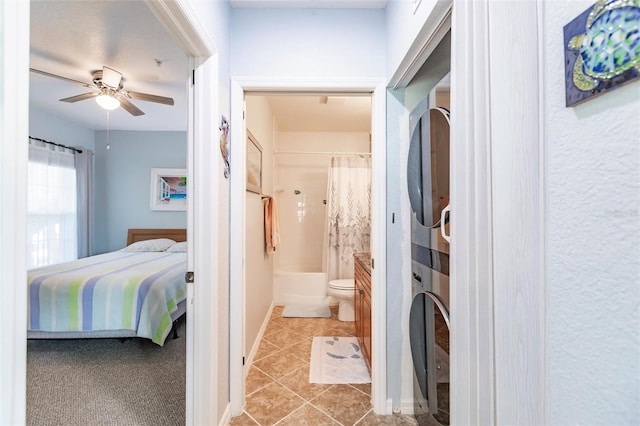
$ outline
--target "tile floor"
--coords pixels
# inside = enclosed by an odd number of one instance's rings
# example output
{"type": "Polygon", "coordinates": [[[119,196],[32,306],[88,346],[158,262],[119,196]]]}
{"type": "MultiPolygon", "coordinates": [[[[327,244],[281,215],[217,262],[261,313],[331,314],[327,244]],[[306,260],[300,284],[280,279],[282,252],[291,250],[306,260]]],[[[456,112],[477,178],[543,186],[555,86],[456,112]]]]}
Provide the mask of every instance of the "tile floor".
{"type": "Polygon", "coordinates": [[[334,425],[338,426],[367,425],[418,425],[413,416],[403,415],[380,416],[373,413],[370,401],[370,384],[339,385],[313,384],[308,383],[312,338],[316,336],[353,336],[355,331],[353,322],[342,322],[337,319],[337,306],[332,308],[332,318],[283,318],[281,315],[283,306],[275,306],[258,350],[249,371],[246,383],[246,403],[243,414],[232,419],[231,425],[253,426],[288,425],[296,426],[309,425],[334,425]]]}

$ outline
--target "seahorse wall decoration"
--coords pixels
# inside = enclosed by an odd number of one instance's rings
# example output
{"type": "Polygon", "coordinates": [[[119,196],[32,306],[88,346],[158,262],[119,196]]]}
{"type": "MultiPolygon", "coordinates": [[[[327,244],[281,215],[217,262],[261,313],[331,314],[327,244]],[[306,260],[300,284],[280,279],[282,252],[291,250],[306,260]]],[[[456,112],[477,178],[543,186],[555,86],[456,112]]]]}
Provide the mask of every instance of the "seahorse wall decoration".
{"type": "Polygon", "coordinates": [[[221,116],[221,123],[219,129],[221,131],[220,140],[220,145],[221,155],[225,166],[224,171],[224,177],[228,179],[230,175],[229,152],[229,124],[227,120],[224,116],[221,116]]]}

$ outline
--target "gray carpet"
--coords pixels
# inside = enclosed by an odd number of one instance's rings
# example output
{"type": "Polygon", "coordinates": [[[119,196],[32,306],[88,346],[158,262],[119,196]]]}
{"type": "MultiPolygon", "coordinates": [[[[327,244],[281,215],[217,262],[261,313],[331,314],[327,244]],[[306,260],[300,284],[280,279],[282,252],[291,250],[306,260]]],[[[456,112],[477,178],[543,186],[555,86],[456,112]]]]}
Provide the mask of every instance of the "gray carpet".
{"type": "Polygon", "coordinates": [[[180,338],[173,340],[170,334],[162,348],[146,339],[29,340],[27,344],[27,425],[183,425],[185,421],[185,319],[184,315],[179,321],[178,330],[180,338]]]}

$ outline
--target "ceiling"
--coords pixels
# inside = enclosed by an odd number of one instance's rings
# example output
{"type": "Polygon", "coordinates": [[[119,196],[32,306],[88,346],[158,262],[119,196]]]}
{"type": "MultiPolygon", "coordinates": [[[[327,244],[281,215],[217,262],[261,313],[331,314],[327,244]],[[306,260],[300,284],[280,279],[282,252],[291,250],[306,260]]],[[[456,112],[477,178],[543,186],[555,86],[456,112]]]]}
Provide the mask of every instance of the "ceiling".
{"type": "MultiPolygon", "coordinates": [[[[301,132],[305,131],[326,132],[371,132],[371,95],[365,95],[314,95],[292,94],[278,95],[269,94],[265,97],[271,108],[279,131],[301,132]]],[[[263,96],[258,94],[251,94],[247,96],[263,96]]]]}
{"type": "MultiPolygon", "coordinates": [[[[97,0],[93,1],[61,0],[31,0],[31,40],[30,67],[85,83],[92,83],[92,72],[106,66],[123,73],[125,90],[174,98],[174,107],[138,100],[130,101],[146,114],[135,118],[120,107],[108,113],[96,104],[94,98],[72,103],[60,102],[59,99],[90,92],[87,88],[75,83],[30,72],[30,104],[39,109],[94,130],[135,130],[184,131],[187,127],[187,96],[188,56],[166,31],[143,1],[97,0]]],[[[320,103],[320,96],[270,96],[269,100],[281,130],[296,131],[348,131],[370,129],[370,97],[329,97],[326,103],[320,103]]],[[[232,7],[363,7],[382,7],[387,1],[371,0],[342,0],[338,2],[327,0],[300,1],[296,0],[275,1],[231,0],[232,7]]]]}

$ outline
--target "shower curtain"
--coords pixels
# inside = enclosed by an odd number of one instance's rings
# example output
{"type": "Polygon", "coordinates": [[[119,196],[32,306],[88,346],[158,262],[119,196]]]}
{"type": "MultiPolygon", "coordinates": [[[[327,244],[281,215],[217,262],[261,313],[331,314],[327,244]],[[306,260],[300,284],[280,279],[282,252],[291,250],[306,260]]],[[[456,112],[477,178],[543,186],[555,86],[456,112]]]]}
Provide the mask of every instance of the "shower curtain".
{"type": "Polygon", "coordinates": [[[329,280],[353,278],[354,274],[353,253],[370,252],[371,214],[371,158],[355,157],[333,157],[329,169],[327,191],[328,197],[326,230],[323,254],[325,267],[329,280]]]}

